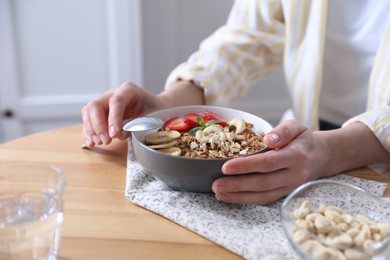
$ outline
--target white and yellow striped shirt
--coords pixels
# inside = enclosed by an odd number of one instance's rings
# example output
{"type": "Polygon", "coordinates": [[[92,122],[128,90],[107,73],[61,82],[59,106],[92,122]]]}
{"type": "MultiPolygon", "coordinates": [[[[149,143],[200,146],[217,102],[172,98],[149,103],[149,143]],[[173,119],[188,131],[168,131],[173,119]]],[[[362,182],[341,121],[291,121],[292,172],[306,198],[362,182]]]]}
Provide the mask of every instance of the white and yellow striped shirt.
{"type": "MultiPolygon", "coordinates": [[[[178,66],[168,77],[166,88],[175,80],[181,79],[193,81],[205,90],[206,103],[225,106],[243,95],[248,87],[261,78],[271,73],[278,67],[283,64],[287,83],[291,96],[294,115],[298,121],[313,130],[318,130],[319,97],[322,79],[324,48],[328,0],[322,0],[236,0],[226,24],[201,43],[199,50],[192,55],[186,62],[178,66]]],[[[344,126],[360,120],[371,129],[386,150],[390,153],[390,20],[389,18],[382,40],[374,62],[370,77],[366,112],[348,120],[344,126]]]]}

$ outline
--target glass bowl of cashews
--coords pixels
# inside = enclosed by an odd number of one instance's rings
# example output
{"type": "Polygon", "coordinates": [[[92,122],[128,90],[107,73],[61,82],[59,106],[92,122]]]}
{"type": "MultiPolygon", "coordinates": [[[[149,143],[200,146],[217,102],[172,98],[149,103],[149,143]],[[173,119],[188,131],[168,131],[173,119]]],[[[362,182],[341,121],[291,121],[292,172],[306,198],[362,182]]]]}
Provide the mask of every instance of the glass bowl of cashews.
{"type": "Polygon", "coordinates": [[[206,193],[212,192],[211,186],[214,180],[223,176],[221,168],[226,161],[240,156],[248,156],[267,151],[263,141],[264,135],[272,129],[271,125],[263,119],[253,114],[240,110],[215,106],[197,105],[199,106],[181,106],[156,111],[148,115],[164,122],[161,128],[147,131],[132,132],[132,138],[131,142],[136,159],[144,169],[154,177],[164,183],[173,190],[206,193]]]}
{"type": "Polygon", "coordinates": [[[328,179],[322,179],[303,184],[287,196],[281,207],[281,220],[284,231],[295,252],[303,259],[355,259],[390,259],[390,203],[356,186],[328,179]]]}

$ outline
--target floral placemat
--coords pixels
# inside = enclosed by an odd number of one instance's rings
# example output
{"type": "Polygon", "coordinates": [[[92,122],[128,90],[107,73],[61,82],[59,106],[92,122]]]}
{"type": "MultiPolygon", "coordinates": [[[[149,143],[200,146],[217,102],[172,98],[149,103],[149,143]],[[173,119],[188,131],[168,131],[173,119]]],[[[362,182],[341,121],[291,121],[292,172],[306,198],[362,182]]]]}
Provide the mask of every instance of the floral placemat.
{"type": "MultiPolygon", "coordinates": [[[[159,214],[189,229],[246,259],[299,259],[285,237],[280,220],[279,210],[282,200],[276,202],[266,206],[229,204],[217,201],[212,194],[204,194],[172,191],[166,185],[150,176],[137,162],[130,141],[129,144],[127,166],[126,197],[133,203],[159,214]]],[[[386,184],[362,179],[340,174],[331,178],[333,179],[358,186],[381,198],[386,188],[386,184]]]]}

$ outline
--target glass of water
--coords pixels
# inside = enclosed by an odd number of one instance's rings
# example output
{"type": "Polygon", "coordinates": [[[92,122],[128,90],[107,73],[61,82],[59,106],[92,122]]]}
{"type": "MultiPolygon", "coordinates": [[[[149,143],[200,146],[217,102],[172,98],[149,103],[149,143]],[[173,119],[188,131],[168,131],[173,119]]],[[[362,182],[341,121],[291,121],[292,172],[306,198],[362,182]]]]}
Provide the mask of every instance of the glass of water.
{"type": "Polygon", "coordinates": [[[25,162],[18,163],[4,163],[0,164],[0,259],[32,259],[36,260],[47,259],[57,259],[58,257],[63,217],[63,204],[62,195],[66,182],[66,177],[61,169],[53,165],[41,163],[25,162]]]}

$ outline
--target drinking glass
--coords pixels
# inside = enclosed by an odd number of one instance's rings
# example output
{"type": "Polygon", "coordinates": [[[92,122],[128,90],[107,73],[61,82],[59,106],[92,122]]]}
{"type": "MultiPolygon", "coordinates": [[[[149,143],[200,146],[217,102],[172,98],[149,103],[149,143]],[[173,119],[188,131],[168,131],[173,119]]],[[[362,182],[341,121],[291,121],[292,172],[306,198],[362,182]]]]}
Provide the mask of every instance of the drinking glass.
{"type": "Polygon", "coordinates": [[[32,259],[36,260],[47,259],[57,259],[58,257],[63,219],[63,206],[62,195],[66,182],[66,177],[63,171],[55,165],[31,162],[19,162],[17,163],[6,163],[0,164],[0,259],[32,259]]]}

